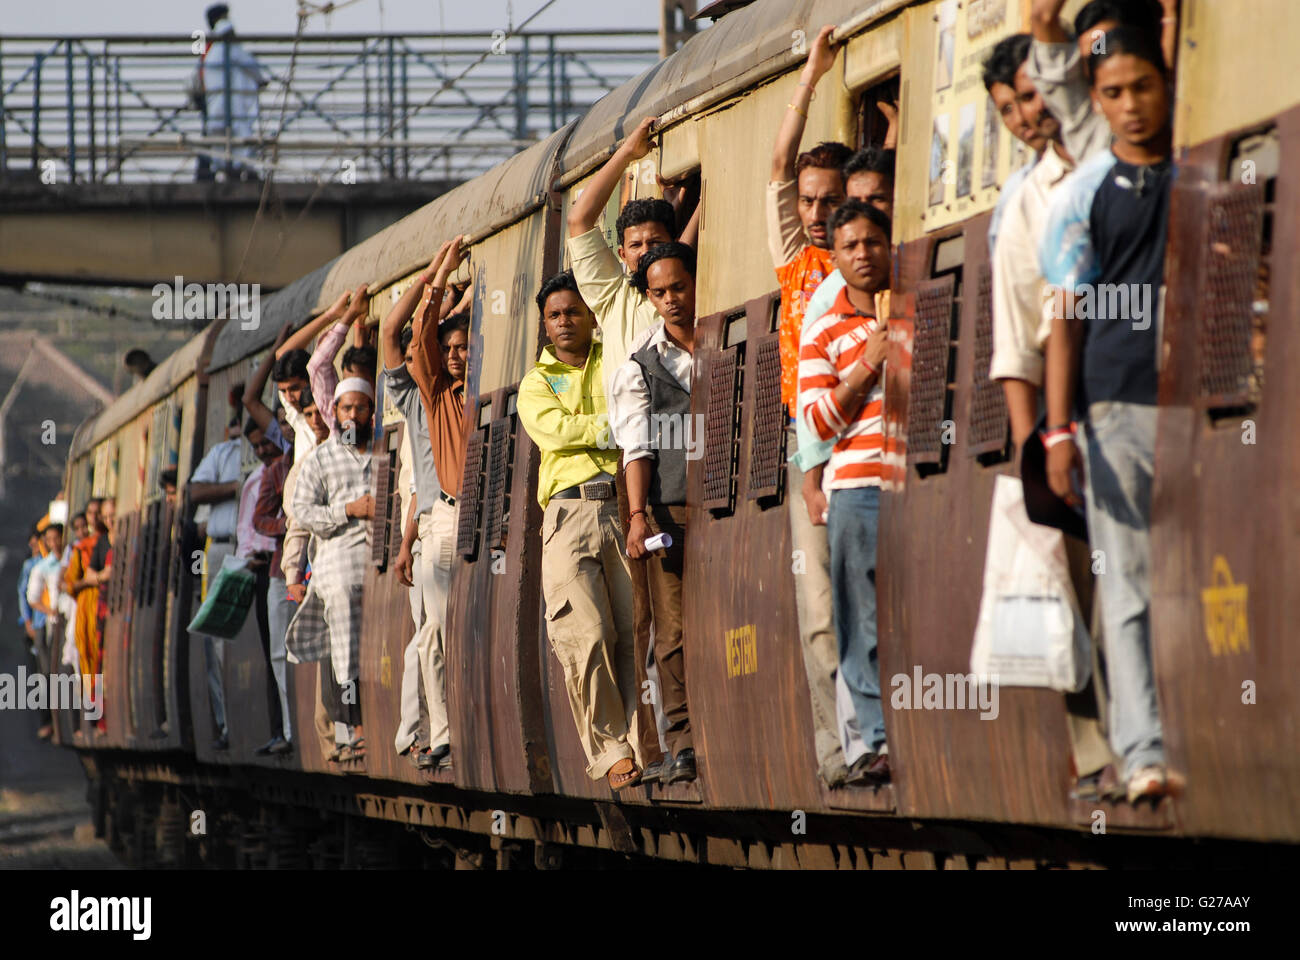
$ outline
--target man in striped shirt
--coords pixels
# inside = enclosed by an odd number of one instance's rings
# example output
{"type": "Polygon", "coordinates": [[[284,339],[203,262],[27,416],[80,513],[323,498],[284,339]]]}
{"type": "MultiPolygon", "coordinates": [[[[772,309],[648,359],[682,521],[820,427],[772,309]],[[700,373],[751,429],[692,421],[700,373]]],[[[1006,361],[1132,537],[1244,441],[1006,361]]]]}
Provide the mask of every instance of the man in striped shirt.
{"type": "Polygon", "coordinates": [[[847,283],[828,313],[802,330],[799,370],[800,401],[806,425],[821,440],[836,440],[826,471],[831,492],[826,523],[830,550],[834,625],[838,643],[839,667],[850,692],[862,737],[870,746],[867,777],[880,783],[890,778],[876,652],[877,643],[875,578],[882,449],[883,367],[887,341],[888,291],[891,269],[889,218],[873,206],[851,199],[837,209],[828,222],[834,262],[847,283]]]}

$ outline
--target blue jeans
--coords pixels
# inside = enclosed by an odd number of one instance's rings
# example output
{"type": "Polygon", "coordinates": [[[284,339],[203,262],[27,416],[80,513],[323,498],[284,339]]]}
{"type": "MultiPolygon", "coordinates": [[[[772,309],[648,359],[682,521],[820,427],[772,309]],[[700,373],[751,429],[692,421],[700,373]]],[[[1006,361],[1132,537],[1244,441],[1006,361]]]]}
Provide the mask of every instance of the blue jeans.
{"type": "Polygon", "coordinates": [[[838,643],[839,667],[849,691],[863,740],[878,750],[886,740],[881,697],[877,648],[876,568],[880,491],[877,486],[834,490],[831,494],[827,527],[830,551],[834,622],[838,643]]]}
{"type": "Polygon", "coordinates": [[[1112,750],[1123,762],[1125,780],[1144,766],[1165,763],[1150,646],[1150,514],[1157,417],[1156,406],[1116,402],[1100,402],[1090,405],[1081,448],[1087,470],[1086,497],[1090,543],[1095,555],[1099,550],[1106,566],[1097,568],[1110,706],[1109,723],[1112,750]]]}

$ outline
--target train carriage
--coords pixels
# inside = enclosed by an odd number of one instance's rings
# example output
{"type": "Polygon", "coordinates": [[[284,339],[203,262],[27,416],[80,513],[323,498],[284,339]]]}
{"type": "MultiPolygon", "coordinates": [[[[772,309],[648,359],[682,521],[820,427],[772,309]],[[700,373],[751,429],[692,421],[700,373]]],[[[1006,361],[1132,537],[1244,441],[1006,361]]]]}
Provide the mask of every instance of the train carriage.
{"type": "Polygon", "coordinates": [[[894,708],[889,677],[969,673],[995,480],[1015,473],[1002,388],[988,378],[992,331],[987,225],[1001,184],[1024,156],[995,115],[977,73],[992,45],[1027,22],[1029,1],[760,0],[728,14],[663,62],[610,94],[583,117],[265,300],[260,327],[210,329],[79,433],[68,470],[71,499],[118,489],[120,542],[134,545],[110,596],[107,735],[89,745],[96,751],[193,750],[198,762],[277,773],[340,773],[314,745],[315,664],[293,668],[295,752],[290,758],[257,758],[251,750],[265,738],[264,663],[251,621],[226,650],[232,750],[214,754],[201,650],[187,648],[175,588],[159,612],[159,532],[175,525],[142,491],[170,411],[179,409],[181,482],[225,426],[219,397],[247,378],[286,318],[302,323],[356,284],[368,283],[376,323],[447,237],[466,234],[474,289],[464,427],[467,444],[447,634],[448,704],[455,764],[451,773],[418,774],[392,751],[403,650],[413,631],[406,594],[392,571],[405,516],[399,417],[381,405],[371,567],[366,576],[360,693],[370,756],[348,781],[364,814],[395,819],[399,797],[415,822],[490,834],[483,812],[506,806],[522,818],[582,821],[532,834],[651,854],[689,856],[686,840],[666,841],[665,809],[718,836],[719,862],[770,862],[793,810],[827,817],[821,840],[780,863],[827,864],[827,849],[901,822],[1025,825],[1083,839],[1099,808],[1117,830],[1295,843],[1300,837],[1297,699],[1283,685],[1297,670],[1294,599],[1284,580],[1298,546],[1289,427],[1300,409],[1283,374],[1296,302],[1297,183],[1284,160],[1300,134],[1300,92],[1280,44],[1300,27],[1300,12],[1287,0],[1260,0],[1259,24],[1205,0],[1182,2],[1174,139],[1181,172],[1173,199],[1163,337],[1153,543],[1153,646],[1169,763],[1183,790],[1153,807],[1072,803],[1071,714],[1079,705],[1048,689],[1002,686],[995,718],[974,710],[894,708]],[[541,602],[537,455],[514,410],[515,391],[546,339],[532,302],[542,278],[564,266],[568,207],[626,135],[646,116],[658,117],[656,151],[629,170],[603,221],[608,237],[621,202],[659,193],[661,179],[700,194],[698,321],[691,413],[705,427],[703,457],[689,464],[684,620],[687,678],[701,774],[695,785],[611,790],[587,779],[541,602]],[[803,144],[832,139],[859,146],[881,142],[876,100],[900,100],[893,298],[885,407],[887,471],[881,509],[878,651],[894,780],[882,789],[827,788],[817,775],[811,710],[793,598],[800,563],[791,546],[776,329],[778,294],[765,247],[764,195],[773,136],[816,29],[836,23],[837,59],[811,108],[803,144]],[[147,742],[151,716],[177,716],[189,702],[194,736],[147,742]],[[742,838],[762,823],[770,845],[757,860],[742,838]],[[1246,48],[1270,76],[1262,85],[1238,68],[1246,48]],[[162,660],[144,623],[168,625],[162,660]],[[167,707],[153,698],[162,661],[167,707]],[[556,795],[595,806],[555,808],[556,795]]]}

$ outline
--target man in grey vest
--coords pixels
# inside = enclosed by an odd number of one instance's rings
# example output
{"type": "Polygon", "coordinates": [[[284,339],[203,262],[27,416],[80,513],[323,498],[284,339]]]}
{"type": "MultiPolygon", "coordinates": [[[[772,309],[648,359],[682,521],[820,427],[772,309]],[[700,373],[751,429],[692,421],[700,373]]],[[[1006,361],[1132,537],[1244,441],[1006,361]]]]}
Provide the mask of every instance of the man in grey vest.
{"type": "Polygon", "coordinates": [[[641,257],[631,283],[649,298],[662,320],[632,341],[629,361],[620,367],[612,380],[610,410],[616,438],[623,449],[630,513],[626,550],[634,562],[646,564],[653,623],[653,651],[659,678],[661,705],[667,724],[664,736],[668,750],[662,779],[667,784],[695,779],[696,768],[687,698],[682,636],[682,581],[686,511],[686,465],[702,441],[691,428],[690,397],[694,342],[696,253],[690,246],[675,241],[655,246],[641,257]],[[656,536],[671,536],[671,544],[654,550],[656,536]]]}

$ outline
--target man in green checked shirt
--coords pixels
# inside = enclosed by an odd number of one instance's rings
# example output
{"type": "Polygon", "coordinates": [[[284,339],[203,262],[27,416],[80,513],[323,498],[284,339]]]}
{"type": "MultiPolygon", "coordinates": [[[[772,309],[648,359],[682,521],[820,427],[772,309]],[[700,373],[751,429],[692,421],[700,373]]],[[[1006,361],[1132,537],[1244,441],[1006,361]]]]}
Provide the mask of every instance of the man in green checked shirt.
{"type": "Polygon", "coordinates": [[[588,760],[587,773],[593,780],[605,777],[614,791],[635,784],[641,776],[628,735],[636,709],[633,592],[614,483],[621,451],[610,438],[600,342],[592,342],[596,319],[582,298],[571,271],[546,279],[536,299],[551,343],[521,383],[517,399],[518,416],[540,452],[538,499],[544,511],[542,581],[549,641],[562,666],[574,720],[588,760]]]}

